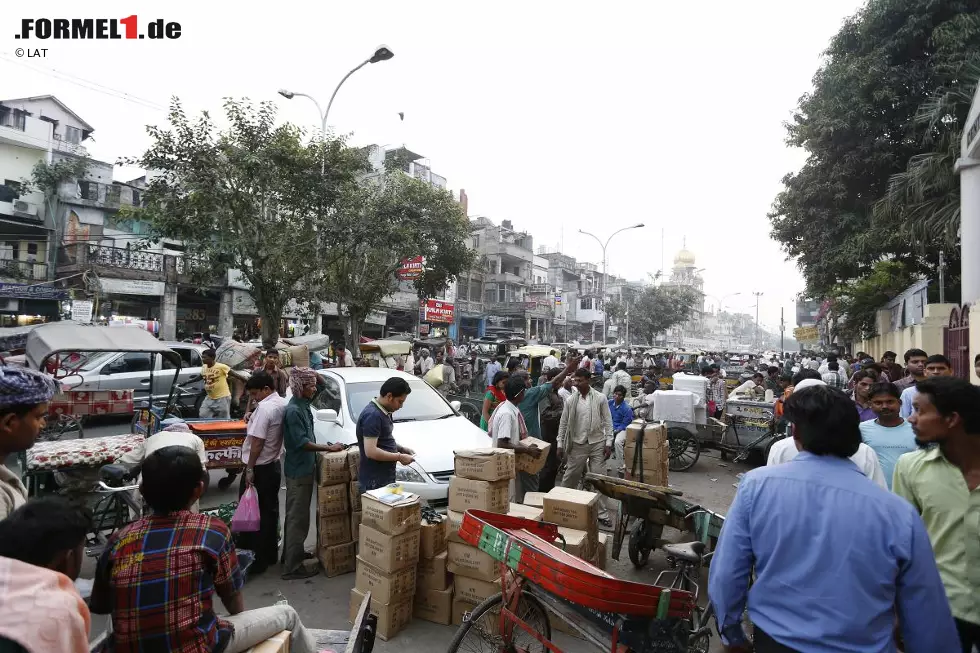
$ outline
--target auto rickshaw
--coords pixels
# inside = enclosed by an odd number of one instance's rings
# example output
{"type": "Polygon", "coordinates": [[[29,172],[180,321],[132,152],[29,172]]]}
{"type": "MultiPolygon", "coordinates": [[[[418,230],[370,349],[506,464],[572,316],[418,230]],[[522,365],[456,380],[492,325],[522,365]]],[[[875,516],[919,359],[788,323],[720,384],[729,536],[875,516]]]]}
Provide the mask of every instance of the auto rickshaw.
{"type": "MultiPolygon", "coordinates": [[[[408,341],[398,340],[372,340],[372,341],[361,343],[359,346],[363,359],[366,360],[371,367],[389,367],[384,361],[391,357],[406,357],[412,350],[412,343],[408,341]]],[[[399,359],[403,369],[404,358],[399,359]]]]}
{"type": "Polygon", "coordinates": [[[527,359],[526,367],[532,379],[532,383],[536,386],[543,371],[543,361],[553,351],[557,351],[554,347],[543,345],[528,345],[509,352],[510,357],[516,357],[522,359],[527,359]]]}

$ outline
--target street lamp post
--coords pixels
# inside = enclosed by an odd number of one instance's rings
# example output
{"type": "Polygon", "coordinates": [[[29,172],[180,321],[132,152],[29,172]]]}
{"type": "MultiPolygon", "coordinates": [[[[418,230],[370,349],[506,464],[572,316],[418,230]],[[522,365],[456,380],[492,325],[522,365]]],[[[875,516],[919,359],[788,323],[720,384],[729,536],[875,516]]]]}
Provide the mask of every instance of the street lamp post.
{"type": "MultiPolygon", "coordinates": [[[[325,143],[328,116],[337,93],[346,80],[365,65],[390,59],[395,55],[386,45],[380,45],[371,56],[349,71],[339,82],[331,95],[325,112],[322,110],[317,100],[312,96],[304,93],[294,92],[285,89],[281,89],[277,92],[286,99],[292,99],[297,96],[305,97],[314,102],[321,119],[321,141],[325,143]]],[[[321,164],[321,174],[325,173],[325,164],[326,152],[324,152],[321,164]]]]}
{"type": "Polygon", "coordinates": [[[611,234],[604,243],[595,235],[589,232],[579,229],[579,233],[590,236],[596,240],[602,249],[602,281],[600,293],[600,301],[602,305],[603,314],[602,335],[602,344],[606,344],[607,336],[607,320],[604,302],[604,292],[606,288],[606,250],[609,243],[614,236],[624,231],[637,228],[641,228],[645,226],[642,222],[638,224],[623,228],[611,234]]]}
{"type": "Polygon", "coordinates": [[[761,292],[752,292],[756,299],[756,303],[755,307],[756,311],[755,322],[755,347],[758,349],[760,345],[759,342],[759,298],[765,293],[761,292]]]}

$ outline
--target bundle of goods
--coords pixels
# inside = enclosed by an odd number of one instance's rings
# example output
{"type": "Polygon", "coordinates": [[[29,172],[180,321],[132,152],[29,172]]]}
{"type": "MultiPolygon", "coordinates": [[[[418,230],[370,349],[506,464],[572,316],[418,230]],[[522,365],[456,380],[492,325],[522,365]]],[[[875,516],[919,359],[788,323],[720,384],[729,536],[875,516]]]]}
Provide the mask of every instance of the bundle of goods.
{"type": "Polygon", "coordinates": [[[218,346],[215,355],[216,362],[227,365],[234,370],[243,371],[251,371],[261,356],[261,349],[251,344],[238,342],[233,340],[227,340],[218,346]]]}
{"type": "Polygon", "coordinates": [[[448,571],[453,574],[452,623],[459,625],[464,614],[471,611],[486,598],[500,591],[500,564],[488,554],[464,542],[459,538],[458,531],[466,510],[477,509],[504,514],[510,511],[510,485],[516,474],[516,462],[513,450],[498,448],[487,448],[455,452],[454,475],[450,480],[449,495],[448,571]]]}
{"type": "Polygon", "coordinates": [[[351,591],[350,615],[352,623],[366,592],[371,592],[370,612],[378,617],[377,635],[386,642],[410,622],[413,614],[413,598],[416,594],[416,575],[420,552],[421,532],[421,501],[420,496],[404,491],[397,484],[364,493],[360,497],[361,516],[356,564],[355,586],[351,591]]]}
{"type": "Polygon", "coordinates": [[[341,452],[319,453],[317,458],[318,466],[317,510],[318,530],[317,556],[326,576],[331,577],[354,571],[356,542],[355,535],[360,518],[360,495],[356,479],[359,462],[359,449],[352,448],[341,452]]]}
{"type": "Polygon", "coordinates": [[[669,448],[667,437],[667,427],[662,423],[646,423],[642,420],[635,420],[627,426],[624,450],[625,478],[648,484],[665,487],[668,485],[669,448]]]}
{"type": "Polygon", "coordinates": [[[447,625],[451,623],[452,613],[453,586],[447,568],[448,557],[447,544],[447,532],[448,518],[425,506],[422,510],[422,517],[420,533],[419,559],[416,575],[416,588],[414,600],[414,616],[431,622],[447,625]]]}

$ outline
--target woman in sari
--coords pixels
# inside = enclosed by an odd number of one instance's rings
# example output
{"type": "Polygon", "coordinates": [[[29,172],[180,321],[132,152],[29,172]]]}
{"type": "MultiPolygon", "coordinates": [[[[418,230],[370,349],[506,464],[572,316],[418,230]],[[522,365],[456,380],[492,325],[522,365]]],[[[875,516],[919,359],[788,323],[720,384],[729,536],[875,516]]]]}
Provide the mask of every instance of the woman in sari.
{"type": "Polygon", "coordinates": [[[493,377],[492,384],[488,386],[484,398],[480,426],[482,430],[487,431],[490,417],[497,405],[506,400],[504,389],[509,373],[505,371],[499,371],[493,377]]]}

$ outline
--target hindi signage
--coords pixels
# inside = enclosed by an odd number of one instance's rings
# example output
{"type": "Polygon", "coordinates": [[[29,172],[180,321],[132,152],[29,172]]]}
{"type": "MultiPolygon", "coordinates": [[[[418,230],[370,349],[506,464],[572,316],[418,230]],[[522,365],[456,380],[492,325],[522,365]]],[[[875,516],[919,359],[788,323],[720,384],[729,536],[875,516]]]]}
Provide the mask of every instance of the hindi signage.
{"type": "Polygon", "coordinates": [[[399,280],[414,280],[419,278],[423,275],[425,260],[423,256],[417,256],[415,257],[407,258],[401,261],[401,266],[396,273],[399,280]]]}
{"type": "Polygon", "coordinates": [[[72,321],[87,323],[92,321],[94,305],[92,301],[86,300],[74,300],[71,304],[72,321]]]}
{"type": "Polygon", "coordinates": [[[454,323],[454,305],[451,303],[433,299],[428,299],[420,307],[420,322],[444,323],[449,324],[454,323]]]}
{"type": "Polygon", "coordinates": [[[799,342],[813,342],[819,340],[819,332],[816,326],[811,326],[809,327],[799,327],[793,330],[794,338],[799,342]]]}

